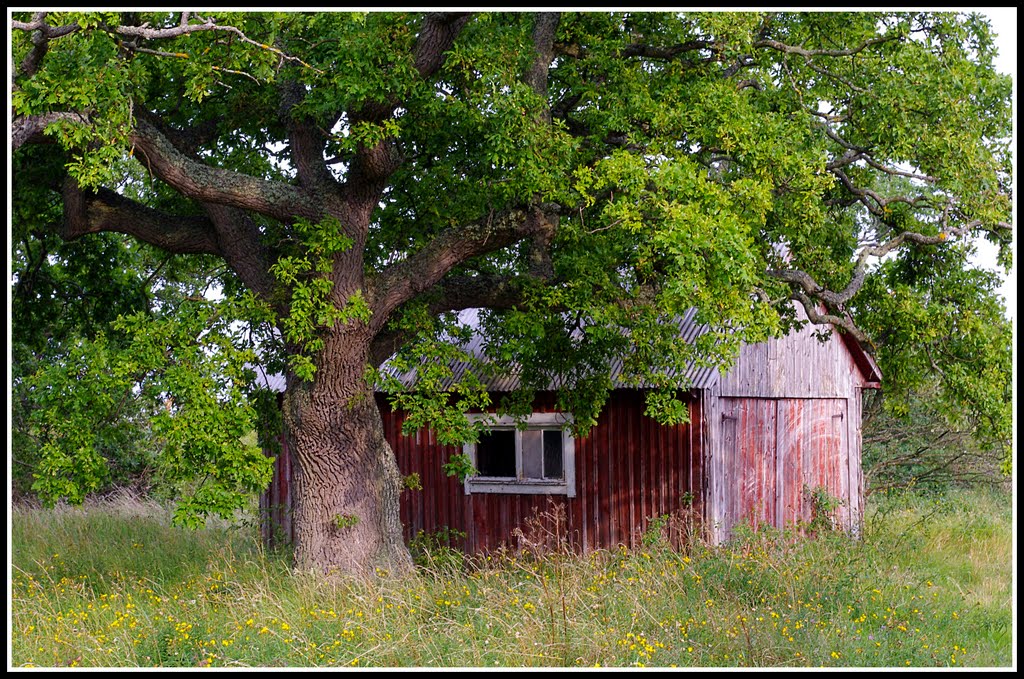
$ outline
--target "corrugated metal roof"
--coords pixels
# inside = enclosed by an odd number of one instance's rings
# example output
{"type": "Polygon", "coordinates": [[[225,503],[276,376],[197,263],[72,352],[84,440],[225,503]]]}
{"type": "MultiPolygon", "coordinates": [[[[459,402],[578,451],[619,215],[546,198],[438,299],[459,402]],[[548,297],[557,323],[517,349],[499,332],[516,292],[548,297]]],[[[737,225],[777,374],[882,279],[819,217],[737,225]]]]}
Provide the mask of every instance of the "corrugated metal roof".
{"type": "MultiPolygon", "coordinates": [[[[516,366],[508,372],[499,372],[496,366],[486,361],[483,333],[475,333],[467,343],[460,348],[473,359],[469,360],[454,360],[449,362],[451,376],[442,382],[442,388],[449,389],[463,378],[467,371],[475,370],[478,378],[490,392],[512,392],[520,386],[521,372],[516,366]]],[[[685,388],[706,389],[715,385],[722,376],[715,367],[698,366],[690,362],[680,376],[679,384],[685,388]]],[[[873,360],[852,336],[842,335],[843,343],[847,346],[870,385],[875,387],[880,379],[879,372],[873,360]]],[[[696,322],[696,309],[690,309],[677,320],[680,336],[687,343],[691,343],[708,330],[707,326],[696,322]]],[[[615,388],[629,387],[643,388],[652,386],[645,383],[628,383],[623,379],[624,359],[616,358],[609,367],[610,377],[615,388]]],[[[260,366],[256,366],[258,382],[274,391],[283,392],[285,388],[285,379],[283,374],[268,374],[260,366]]],[[[477,328],[479,323],[476,309],[469,309],[460,314],[461,323],[477,328]]],[[[414,383],[416,376],[415,369],[404,373],[391,372],[407,387],[414,383]]],[[[567,379],[557,375],[552,377],[548,387],[551,391],[563,386],[567,379]]],[[[386,361],[381,370],[389,370],[386,361]]]]}
{"type": "MultiPolygon", "coordinates": [[[[681,376],[681,383],[688,388],[704,389],[711,388],[721,375],[715,367],[699,367],[690,362],[681,376]]],[[[691,308],[677,321],[680,336],[685,343],[691,344],[701,335],[708,331],[708,325],[698,324],[695,319],[696,309],[691,308]]],[[[623,359],[618,358],[613,361],[611,368],[612,380],[616,387],[626,386],[620,379],[623,368],[623,359]]],[[[676,376],[670,372],[669,377],[676,376]]]]}
{"type": "MultiPolygon", "coordinates": [[[[454,360],[448,363],[452,376],[442,382],[442,389],[452,388],[469,370],[477,369],[477,376],[490,392],[511,392],[520,386],[520,370],[513,368],[511,372],[498,372],[496,367],[486,361],[483,333],[476,333],[461,349],[474,360],[454,360]],[[480,362],[492,368],[480,370],[480,362]]],[[[678,383],[685,388],[705,389],[713,385],[721,375],[714,367],[699,367],[690,363],[679,377],[678,383]]],[[[691,309],[677,320],[681,337],[686,343],[691,343],[708,329],[706,325],[700,325],[695,321],[696,309],[691,309]]],[[[627,383],[623,378],[624,362],[623,358],[615,358],[609,367],[611,380],[615,388],[629,387],[636,388],[651,387],[646,383],[627,383]]],[[[404,386],[412,386],[416,377],[415,369],[395,375],[404,386]]],[[[555,390],[565,385],[567,380],[564,376],[556,375],[551,378],[548,389],[555,390]]],[[[476,326],[476,316],[463,316],[463,321],[472,326],[476,326]]],[[[387,362],[381,368],[387,370],[387,362]]],[[[670,372],[669,377],[677,376],[670,372]]]]}
{"type": "Polygon", "coordinates": [[[284,374],[280,373],[267,373],[261,365],[249,365],[256,371],[256,384],[276,392],[284,392],[286,387],[286,379],[284,374]]]}

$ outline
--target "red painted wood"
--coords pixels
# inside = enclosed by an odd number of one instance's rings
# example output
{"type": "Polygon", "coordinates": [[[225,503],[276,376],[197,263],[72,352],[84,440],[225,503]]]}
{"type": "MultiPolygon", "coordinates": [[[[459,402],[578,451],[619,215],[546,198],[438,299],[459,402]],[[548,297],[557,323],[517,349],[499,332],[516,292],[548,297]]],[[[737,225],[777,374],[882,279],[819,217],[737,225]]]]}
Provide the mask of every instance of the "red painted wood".
{"type": "MultiPolygon", "coordinates": [[[[737,524],[748,523],[756,527],[763,524],[783,528],[806,524],[812,517],[812,508],[807,491],[820,487],[849,505],[852,491],[849,476],[849,458],[851,451],[844,422],[847,404],[845,399],[796,399],[724,398],[723,403],[722,441],[724,490],[717,500],[723,507],[721,518],[726,538],[737,524]]],[[[836,517],[845,526],[851,520],[849,510],[843,509],[836,517]]]]}

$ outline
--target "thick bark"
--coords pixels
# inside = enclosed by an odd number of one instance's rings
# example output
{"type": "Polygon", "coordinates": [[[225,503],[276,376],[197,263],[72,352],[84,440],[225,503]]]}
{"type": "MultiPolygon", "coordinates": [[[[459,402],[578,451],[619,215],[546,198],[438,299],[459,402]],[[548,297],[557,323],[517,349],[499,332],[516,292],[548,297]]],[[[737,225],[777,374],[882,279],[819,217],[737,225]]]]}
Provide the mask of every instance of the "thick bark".
{"type": "Polygon", "coordinates": [[[313,382],[305,383],[290,378],[285,398],[284,418],[295,465],[293,481],[295,504],[293,511],[295,565],[299,569],[367,576],[384,574],[401,575],[412,571],[412,561],[404,543],[399,514],[399,497],[402,486],[396,459],[384,436],[381,417],[363,373],[369,359],[369,335],[364,328],[348,326],[329,340],[313,382]]]}
{"type": "Polygon", "coordinates": [[[206,217],[173,215],[149,208],[106,188],[91,192],[82,191],[74,180],[69,178],[63,183],[62,190],[64,218],[60,228],[60,236],[66,240],[71,240],[87,234],[105,232],[118,232],[128,234],[173,254],[222,254],[213,223],[206,217]]]}

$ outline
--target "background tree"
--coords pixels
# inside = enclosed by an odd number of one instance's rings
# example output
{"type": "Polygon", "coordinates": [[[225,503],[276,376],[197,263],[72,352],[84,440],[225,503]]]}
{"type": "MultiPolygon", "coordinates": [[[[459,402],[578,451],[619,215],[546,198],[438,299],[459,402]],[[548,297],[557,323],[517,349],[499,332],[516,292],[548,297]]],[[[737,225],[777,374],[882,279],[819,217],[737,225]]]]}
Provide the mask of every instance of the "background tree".
{"type": "MultiPolygon", "coordinates": [[[[494,366],[521,365],[524,392],[503,406],[514,413],[553,371],[568,377],[559,398],[583,429],[592,424],[609,390],[608,362],[624,357],[626,378],[652,383],[648,412],[664,421],[682,417],[671,369],[691,360],[726,365],[741,341],[759,341],[796,323],[794,299],[814,323],[829,323],[874,345],[897,399],[903,357],[929,355],[940,376],[937,396],[1004,427],[1007,395],[994,387],[980,404],[965,398],[964,373],[1005,378],[1005,336],[995,333],[966,342],[948,322],[963,311],[938,301],[935,280],[969,304],[988,304],[992,294],[968,272],[975,237],[999,244],[1002,264],[1010,265],[1010,79],[993,71],[991,30],[980,16],[920,13],[429,13],[181,13],[15,13],[12,141],[16,191],[29,234],[57,234],[68,241],[103,232],[124,233],[172,255],[215,258],[226,264],[225,308],[214,313],[197,301],[165,324],[137,313],[118,322],[134,358],[119,373],[152,376],[161,392],[183,392],[159,426],[174,463],[215,479],[191,509],[223,511],[266,476],[251,449],[236,440],[254,416],[241,386],[254,355],[223,320],[234,315],[277,327],[262,349],[287,367],[283,417],[297,461],[295,547],[298,566],[360,573],[409,569],[398,517],[399,474],[373,399],[373,385],[398,390],[381,363],[418,368],[419,385],[395,398],[451,441],[474,435],[461,410],[488,397],[468,376],[452,400],[439,391],[443,362],[467,331],[457,312],[476,307],[494,366]],[[696,344],[683,344],[667,321],[693,307],[711,330],[696,344]],[[231,416],[212,427],[205,417],[220,403],[231,416]]],[[[47,461],[70,459],[89,444],[60,431],[46,442],[39,482],[46,486],[47,461]]],[[[85,481],[58,464],[69,496],[85,481]]]]}
{"type": "Polygon", "coordinates": [[[866,403],[863,433],[863,460],[867,493],[885,492],[899,489],[941,494],[955,487],[986,487],[1008,489],[1011,482],[1004,441],[988,441],[978,435],[978,431],[969,420],[952,424],[942,411],[943,400],[935,397],[934,392],[927,388],[915,393],[906,414],[893,413],[881,396],[872,398],[866,403]]]}

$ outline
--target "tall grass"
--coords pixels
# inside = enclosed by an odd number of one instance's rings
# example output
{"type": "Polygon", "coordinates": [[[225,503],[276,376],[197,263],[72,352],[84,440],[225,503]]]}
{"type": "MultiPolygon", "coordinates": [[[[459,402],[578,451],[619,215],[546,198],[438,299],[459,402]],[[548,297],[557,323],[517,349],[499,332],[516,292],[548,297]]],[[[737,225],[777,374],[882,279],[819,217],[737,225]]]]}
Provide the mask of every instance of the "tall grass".
{"type": "Polygon", "coordinates": [[[913,666],[1010,666],[1012,658],[1012,533],[1009,497],[970,492],[936,499],[892,495],[874,500],[861,541],[829,533],[811,541],[775,532],[750,533],[729,547],[695,546],[684,553],[660,544],[580,556],[567,553],[500,554],[472,562],[456,552],[438,548],[422,554],[414,577],[366,582],[291,573],[283,556],[263,552],[252,529],[216,527],[193,533],[170,527],[161,510],[141,503],[52,511],[18,508],[12,514],[11,655],[13,666],[378,666],[393,667],[648,666],[913,666]]]}

